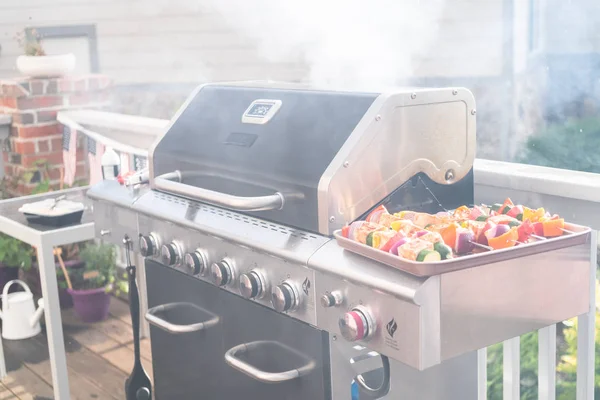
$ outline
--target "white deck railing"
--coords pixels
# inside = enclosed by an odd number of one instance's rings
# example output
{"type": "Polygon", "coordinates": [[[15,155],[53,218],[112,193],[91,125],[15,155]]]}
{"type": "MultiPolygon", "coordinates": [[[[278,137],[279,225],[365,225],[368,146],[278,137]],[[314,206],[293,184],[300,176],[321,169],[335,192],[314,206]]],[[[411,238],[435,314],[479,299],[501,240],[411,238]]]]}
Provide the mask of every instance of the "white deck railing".
{"type": "MultiPolygon", "coordinates": [[[[533,207],[543,206],[573,223],[589,226],[596,231],[600,230],[600,175],[542,167],[483,160],[476,160],[474,168],[476,203],[494,203],[509,197],[515,201],[533,207]]],[[[596,252],[593,253],[590,269],[591,278],[590,293],[590,313],[578,317],[577,358],[577,400],[590,400],[594,398],[595,358],[595,320],[596,252]]],[[[556,325],[541,329],[538,333],[538,398],[544,400],[554,400],[556,396],[556,325]]],[[[520,337],[503,342],[503,400],[520,400],[520,337]]],[[[485,348],[479,351],[479,400],[487,400],[487,353],[485,348]]],[[[598,238],[594,233],[594,242],[598,238]]]]}

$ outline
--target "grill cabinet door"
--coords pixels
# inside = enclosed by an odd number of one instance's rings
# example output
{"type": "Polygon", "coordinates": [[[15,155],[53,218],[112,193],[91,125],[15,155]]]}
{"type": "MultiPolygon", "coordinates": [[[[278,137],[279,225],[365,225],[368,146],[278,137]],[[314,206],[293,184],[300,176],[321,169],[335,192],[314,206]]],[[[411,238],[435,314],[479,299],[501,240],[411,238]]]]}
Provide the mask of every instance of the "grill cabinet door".
{"type": "Polygon", "coordinates": [[[229,399],[262,400],[314,400],[329,399],[329,355],[327,334],[311,326],[270,309],[227,292],[223,299],[225,303],[224,334],[226,351],[245,343],[262,342],[269,342],[238,356],[245,362],[254,366],[259,370],[272,373],[282,372],[306,365],[305,360],[312,360],[315,366],[304,376],[288,381],[276,383],[265,383],[251,377],[228,365],[229,371],[226,379],[229,399]],[[286,347],[293,350],[287,352],[286,347]]]}
{"type": "MultiPolygon", "coordinates": [[[[228,367],[224,364],[223,327],[221,318],[218,323],[199,331],[184,333],[170,333],[161,328],[151,324],[150,328],[154,378],[154,392],[157,400],[192,400],[205,399],[209,400],[226,399],[222,394],[224,379],[224,373],[228,367]]],[[[172,303],[188,303],[188,305],[177,305],[166,312],[157,315],[168,322],[182,326],[210,320],[214,317],[189,305],[190,303],[219,317],[218,297],[223,292],[211,285],[150,260],[146,260],[147,285],[149,308],[172,303]]]]}

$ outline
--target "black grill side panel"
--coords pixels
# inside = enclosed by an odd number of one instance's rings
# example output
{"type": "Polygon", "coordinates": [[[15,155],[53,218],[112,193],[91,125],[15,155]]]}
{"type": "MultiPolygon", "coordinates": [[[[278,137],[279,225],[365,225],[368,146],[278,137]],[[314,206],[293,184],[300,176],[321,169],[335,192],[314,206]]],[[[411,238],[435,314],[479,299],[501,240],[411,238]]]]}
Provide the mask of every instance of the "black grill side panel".
{"type": "Polygon", "coordinates": [[[414,176],[402,185],[391,194],[358,219],[365,219],[370,212],[381,204],[385,205],[389,212],[392,213],[407,210],[418,212],[424,212],[434,214],[441,211],[453,210],[463,205],[469,206],[474,204],[474,186],[473,169],[464,178],[459,181],[449,185],[439,184],[434,182],[425,173],[420,173],[414,176]]]}

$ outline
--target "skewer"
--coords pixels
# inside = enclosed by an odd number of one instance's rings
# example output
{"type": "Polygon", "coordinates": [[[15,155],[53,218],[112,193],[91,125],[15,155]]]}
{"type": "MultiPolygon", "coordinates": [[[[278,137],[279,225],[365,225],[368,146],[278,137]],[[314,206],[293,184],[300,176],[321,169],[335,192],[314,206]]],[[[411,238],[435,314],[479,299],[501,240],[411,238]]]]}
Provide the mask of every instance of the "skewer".
{"type": "MultiPolygon", "coordinates": [[[[492,247],[488,246],[475,242],[471,241],[470,243],[476,246],[489,251],[492,251],[493,249],[492,247]]],[[[530,235],[533,237],[539,240],[546,240],[547,238],[535,235],[530,235]]],[[[516,240],[515,240],[511,242],[522,245],[527,244],[527,243],[516,240]]]]}
{"type": "Polygon", "coordinates": [[[545,237],[532,234],[529,236],[531,237],[538,240],[547,240],[547,238],[545,238],[545,237]]]}
{"type": "Polygon", "coordinates": [[[489,246],[484,245],[476,242],[470,241],[470,243],[476,246],[484,249],[489,251],[493,250],[493,248],[489,246]]]}
{"type": "Polygon", "coordinates": [[[568,234],[574,234],[575,232],[562,228],[559,228],[559,229],[568,234]]]}

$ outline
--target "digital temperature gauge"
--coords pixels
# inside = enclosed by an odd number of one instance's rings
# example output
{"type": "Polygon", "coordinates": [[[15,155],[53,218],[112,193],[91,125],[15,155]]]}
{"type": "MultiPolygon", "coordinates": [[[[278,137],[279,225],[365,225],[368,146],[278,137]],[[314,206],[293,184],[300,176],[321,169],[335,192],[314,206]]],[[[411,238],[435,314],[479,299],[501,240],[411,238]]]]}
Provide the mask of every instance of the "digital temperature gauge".
{"type": "Polygon", "coordinates": [[[252,108],[248,111],[246,115],[250,117],[253,117],[264,118],[272,108],[274,104],[269,104],[255,103],[257,104],[253,104],[252,108]]]}
{"type": "Polygon", "coordinates": [[[281,100],[258,99],[252,102],[250,106],[246,110],[242,118],[242,123],[260,124],[264,124],[268,122],[277,112],[280,108],[282,104],[281,100]]]}

